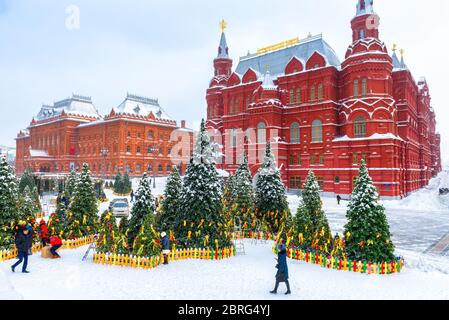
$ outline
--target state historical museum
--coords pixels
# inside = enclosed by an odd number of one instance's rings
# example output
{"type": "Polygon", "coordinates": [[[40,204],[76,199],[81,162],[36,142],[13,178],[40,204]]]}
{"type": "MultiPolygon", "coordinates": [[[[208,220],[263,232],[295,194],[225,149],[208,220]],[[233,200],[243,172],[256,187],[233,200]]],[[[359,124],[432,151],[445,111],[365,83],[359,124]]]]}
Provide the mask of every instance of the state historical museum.
{"type": "Polygon", "coordinates": [[[436,120],[425,78],[415,79],[405,63],[402,50],[398,58],[395,45],[391,56],[379,36],[379,18],[373,9],[373,0],[359,0],[355,17],[351,20],[352,40],[342,62],[322,36],[310,36],[304,40],[293,39],[265,48],[241,58],[235,70],[229,55],[224,29],[226,23],[222,23],[222,34],[217,57],[214,61],[215,74],[207,91],[208,119],[207,126],[222,143],[225,161],[219,167],[232,172],[237,169],[243,152],[249,153],[251,172],[256,175],[268,139],[272,142],[284,182],[290,190],[301,189],[309,171],[313,169],[325,194],[351,195],[361,159],[365,159],[376,186],[384,198],[401,198],[427,185],[430,179],[441,171],[440,146],[440,135],[436,133],[436,120]],[[253,153],[258,155],[251,161],[253,153]]]}

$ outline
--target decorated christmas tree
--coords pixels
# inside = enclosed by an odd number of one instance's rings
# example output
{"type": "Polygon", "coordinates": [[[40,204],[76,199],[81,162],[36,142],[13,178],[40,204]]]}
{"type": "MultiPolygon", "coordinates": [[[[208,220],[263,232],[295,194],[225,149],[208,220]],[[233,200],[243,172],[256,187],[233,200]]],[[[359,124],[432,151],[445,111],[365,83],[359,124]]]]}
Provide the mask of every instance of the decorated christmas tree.
{"type": "Polygon", "coordinates": [[[133,244],[133,255],[140,257],[147,257],[160,256],[161,252],[160,236],[154,227],[154,220],[151,215],[147,215],[143,225],[140,229],[138,234],[133,244]]]}
{"type": "Polygon", "coordinates": [[[20,219],[29,222],[35,221],[36,217],[36,213],[37,213],[41,210],[41,206],[38,198],[36,189],[31,189],[27,184],[20,196],[19,202],[20,210],[20,219]]]}
{"type": "Polygon", "coordinates": [[[246,154],[244,154],[241,164],[234,175],[231,176],[226,186],[224,195],[225,211],[227,214],[227,218],[232,220],[243,229],[248,229],[255,230],[257,227],[257,219],[255,215],[255,197],[252,178],[250,171],[246,154]]]}
{"type": "Polygon", "coordinates": [[[129,238],[129,242],[132,243],[137,235],[145,220],[151,220],[151,224],[155,224],[155,216],[154,212],[156,208],[154,198],[151,192],[151,184],[146,172],[140,182],[138,189],[135,195],[135,201],[132,210],[128,228],[129,230],[128,236],[129,238]]]}
{"type": "Polygon", "coordinates": [[[322,209],[322,202],[320,196],[320,187],[313,172],[310,171],[305,184],[300,205],[299,205],[295,219],[295,226],[298,233],[298,237],[302,239],[301,244],[306,247],[310,247],[316,250],[318,250],[327,254],[332,250],[332,237],[330,228],[324,212],[322,209]]]}
{"type": "Polygon", "coordinates": [[[98,229],[98,234],[96,246],[98,252],[106,253],[125,254],[129,253],[128,243],[125,234],[121,233],[119,228],[117,226],[116,220],[112,213],[108,212],[102,217],[100,225],[98,229]]]}
{"type": "Polygon", "coordinates": [[[77,180],[73,196],[72,202],[69,207],[71,213],[69,222],[70,224],[69,238],[76,238],[94,234],[98,220],[97,214],[98,210],[98,204],[88,165],[84,163],[82,172],[77,180]]]}
{"type": "Polygon", "coordinates": [[[57,213],[52,213],[54,214],[51,214],[47,223],[49,234],[50,236],[55,235],[61,238],[65,238],[66,236],[66,230],[61,219],[60,218],[57,213]]]}
{"type": "Polygon", "coordinates": [[[177,238],[184,246],[195,247],[222,247],[230,245],[229,226],[225,221],[225,217],[222,211],[222,188],[216,168],[215,153],[206,131],[204,119],[201,124],[201,128],[197,138],[193,156],[187,169],[184,180],[181,196],[181,209],[178,213],[176,218],[177,228],[175,233],[177,238]]]}
{"type": "Polygon", "coordinates": [[[360,260],[372,262],[388,262],[394,260],[394,246],[391,240],[391,236],[387,219],[385,213],[385,208],[379,204],[379,196],[368,171],[365,161],[362,161],[359,175],[356,181],[355,186],[350,203],[348,207],[347,216],[348,222],[345,228],[346,251],[349,259],[360,260]]]}
{"type": "Polygon", "coordinates": [[[18,189],[17,182],[12,169],[8,164],[4,157],[0,157],[0,249],[8,247],[14,243],[14,227],[19,218],[18,211],[18,189]]]}
{"type": "Polygon", "coordinates": [[[258,175],[256,186],[256,205],[259,219],[264,220],[273,232],[277,232],[281,226],[280,223],[280,219],[286,212],[290,217],[290,211],[288,205],[285,188],[282,182],[280,172],[276,165],[276,161],[274,155],[271,150],[271,146],[268,141],[266,149],[266,153],[258,175]]]}
{"type": "Polygon", "coordinates": [[[167,180],[166,187],[164,193],[164,198],[161,205],[161,212],[158,218],[158,227],[168,233],[168,230],[174,230],[175,226],[176,217],[181,209],[180,204],[180,196],[182,188],[182,181],[178,167],[174,166],[170,175],[167,180]]]}

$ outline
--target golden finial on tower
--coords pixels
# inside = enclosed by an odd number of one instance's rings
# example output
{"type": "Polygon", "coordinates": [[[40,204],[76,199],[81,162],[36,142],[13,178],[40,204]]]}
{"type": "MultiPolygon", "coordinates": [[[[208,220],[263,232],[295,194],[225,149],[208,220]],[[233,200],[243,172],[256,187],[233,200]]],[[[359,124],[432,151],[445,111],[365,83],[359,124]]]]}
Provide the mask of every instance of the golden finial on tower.
{"type": "Polygon", "coordinates": [[[393,52],[395,52],[397,51],[397,45],[395,42],[393,45],[393,50],[392,48],[393,52]]]}
{"type": "Polygon", "coordinates": [[[227,27],[227,22],[223,19],[220,23],[220,26],[221,28],[223,34],[224,32],[227,27]]]}
{"type": "Polygon", "coordinates": [[[401,56],[404,56],[405,55],[405,51],[406,50],[402,49],[400,51],[401,56]]]}

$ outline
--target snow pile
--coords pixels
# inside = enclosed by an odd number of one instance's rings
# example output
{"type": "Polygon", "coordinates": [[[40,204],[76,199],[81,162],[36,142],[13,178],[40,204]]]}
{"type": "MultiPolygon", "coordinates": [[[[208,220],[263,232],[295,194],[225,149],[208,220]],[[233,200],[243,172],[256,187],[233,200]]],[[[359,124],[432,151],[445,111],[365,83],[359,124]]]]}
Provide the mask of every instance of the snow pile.
{"type": "Polygon", "coordinates": [[[399,209],[413,211],[421,211],[425,212],[434,211],[447,211],[449,208],[449,196],[439,196],[439,188],[444,185],[449,185],[449,173],[445,171],[435,178],[431,180],[428,186],[412,194],[408,197],[402,200],[392,201],[383,201],[383,203],[387,209],[399,209]]]}

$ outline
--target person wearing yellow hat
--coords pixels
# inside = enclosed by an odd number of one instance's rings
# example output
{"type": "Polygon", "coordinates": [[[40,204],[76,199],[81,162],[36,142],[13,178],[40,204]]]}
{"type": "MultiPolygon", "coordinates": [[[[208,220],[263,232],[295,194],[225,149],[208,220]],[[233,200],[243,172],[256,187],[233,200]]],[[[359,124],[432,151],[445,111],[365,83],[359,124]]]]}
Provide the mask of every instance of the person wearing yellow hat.
{"type": "Polygon", "coordinates": [[[20,227],[16,235],[15,240],[15,244],[18,251],[18,260],[11,268],[12,272],[15,272],[15,268],[23,262],[22,273],[30,273],[27,271],[28,263],[28,259],[29,251],[31,250],[33,241],[32,229],[33,229],[31,225],[26,225],[20,227]]]}

